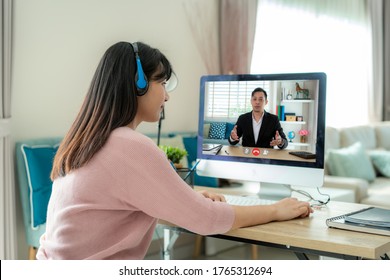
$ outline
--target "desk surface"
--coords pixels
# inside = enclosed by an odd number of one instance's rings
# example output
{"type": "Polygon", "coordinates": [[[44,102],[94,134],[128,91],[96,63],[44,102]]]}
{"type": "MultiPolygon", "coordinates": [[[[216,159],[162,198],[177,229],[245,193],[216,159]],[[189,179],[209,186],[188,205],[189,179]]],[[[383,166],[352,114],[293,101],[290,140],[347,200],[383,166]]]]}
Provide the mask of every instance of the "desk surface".
{"type": "MultiPolygon", "coordinates": [[[[332,201],[328,205],[315,210],[310,217],[302,219],[297,219],[281,222],[272,222],[267,224],[243,228],[232,230],[220,236],[221,238],[234,239],[243,242],[258,244],[266,243],[270,243],[284,246],[288,248],[293,247],[314,251],[373,259],[378,259],[386,253],[390,252],[390,237],[386,236],[329,228],[326,226],[326,219],[332,217],[340,215],[367,207],[367,205],[332,201]]],[[[196,187],[197,190],[206,189],[210,191],[225,193],[230,193],[223,189],[196,187]]]]}
{"type": "Polygon", "coordinates": [[[253,148],[246,148],[250,151],[245,154],[245,147],[240,146],[236,146],[224,145],[219,152],[218,155],[227,156],[231,156],[248,157],[253,158],[272,159],[283,160],[296,161],[311,162],[315,162],[315,159],[305,159],[289,154],[290,150],[286,150],[266,148],[259,148],[260,154],[254,156],[251,152],[253,148]]]}

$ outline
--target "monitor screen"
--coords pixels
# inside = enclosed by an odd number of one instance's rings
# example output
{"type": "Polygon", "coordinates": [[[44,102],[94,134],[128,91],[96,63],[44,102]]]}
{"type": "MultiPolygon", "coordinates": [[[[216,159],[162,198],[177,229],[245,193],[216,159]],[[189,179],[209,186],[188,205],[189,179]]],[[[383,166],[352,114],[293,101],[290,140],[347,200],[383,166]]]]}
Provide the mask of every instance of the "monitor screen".
{"type": "Polygon", "coordinates": [[[325,116],[326,94],[326,73],[286,73],[284,74],[272,74],[220,75],[202,76],[200,83],[200,96],[197,156],[200,161],[197,168],[197,174],[204,176],[269,183],[316,187],[322,186],[324,173],[325,116]]]}

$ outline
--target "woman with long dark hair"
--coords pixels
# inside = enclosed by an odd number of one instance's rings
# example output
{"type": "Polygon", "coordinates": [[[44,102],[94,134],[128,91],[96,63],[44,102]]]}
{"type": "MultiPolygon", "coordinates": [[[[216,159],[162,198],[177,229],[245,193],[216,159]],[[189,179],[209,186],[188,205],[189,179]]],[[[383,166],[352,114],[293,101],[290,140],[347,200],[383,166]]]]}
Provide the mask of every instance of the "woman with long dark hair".
{"type": "Polygon", "coordinates": [[[235,228],[264,223],[275,220],[285,220],[297,217],[307,217],[312,210],[307,202],[300,202],[295,199],[286,199],[272,205],[262,206],[232,206],[226,203],[223,196],[206,192],[196,192],[184,182],[171,166],[165,155],[151,139],[136,131],[137,126],[142,122],[157,122],[165,103],[169,98],[167,91],[168,85],[175,77],[170,63],[160,51],[140,42],[135,43],[119,42],[108,49],[100,61],[83,104],[74,122],[62,142],[55,157],[51,177],[53,181],[53,187],[48,209],[46,231],[41,238],[41,244],[37,255],[37,259],[143,259],[150,244],[158,218],[163,219],[196,233],[205,235],[223,233],[235,228]]]}

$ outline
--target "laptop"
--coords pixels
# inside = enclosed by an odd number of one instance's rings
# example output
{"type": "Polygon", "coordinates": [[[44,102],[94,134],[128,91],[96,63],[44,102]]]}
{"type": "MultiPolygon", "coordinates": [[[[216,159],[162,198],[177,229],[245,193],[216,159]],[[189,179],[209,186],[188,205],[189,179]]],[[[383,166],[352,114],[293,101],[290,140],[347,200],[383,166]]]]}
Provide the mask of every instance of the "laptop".
{"type": "Polygon", "coordinates": [[[203,155],[204,154],[217,155],[221,149],[222,148],[222,144],[202,144],[203,155]]]}
{"type": "Polygon", "coordinates": [[[202,146],[202,150],[205,151],[209,151],[220,148],[223,146],[220,144],[203,144],[202,146]]]}

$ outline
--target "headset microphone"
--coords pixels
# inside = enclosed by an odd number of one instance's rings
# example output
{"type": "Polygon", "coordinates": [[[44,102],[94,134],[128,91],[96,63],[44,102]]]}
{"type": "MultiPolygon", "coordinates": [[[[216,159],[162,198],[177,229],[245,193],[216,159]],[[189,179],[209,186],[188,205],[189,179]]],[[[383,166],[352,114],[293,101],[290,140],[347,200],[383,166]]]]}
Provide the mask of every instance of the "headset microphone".
{"type": "Polygon", "coordinates": [[[138,47],[137,43],[132,43],[133,48],[135,56],[137,71],[135,77],[137,91],[137,95],[140,96],[144,95],[147,92],[148,88],[148,82],[145,74],[143,70],[140,58],[138,52],[138,47]]]}

